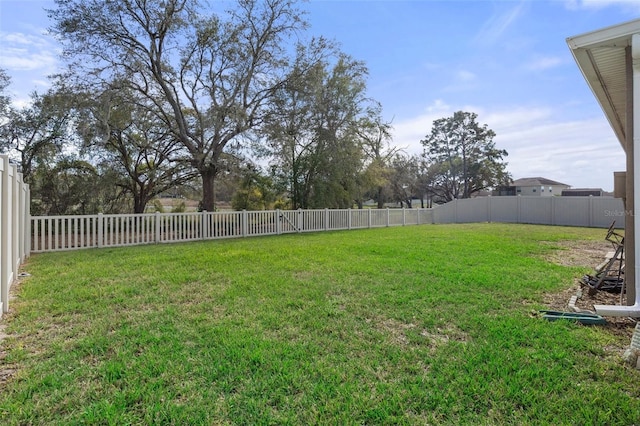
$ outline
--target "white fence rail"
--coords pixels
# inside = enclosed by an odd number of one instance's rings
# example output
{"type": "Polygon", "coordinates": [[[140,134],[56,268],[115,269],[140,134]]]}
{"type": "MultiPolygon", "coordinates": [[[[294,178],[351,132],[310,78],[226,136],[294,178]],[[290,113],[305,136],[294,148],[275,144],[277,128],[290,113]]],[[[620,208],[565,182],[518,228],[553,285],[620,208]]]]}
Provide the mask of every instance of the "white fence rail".
{"type": "Polygon", "coordinates": [[[618,228],[624,227],[625,212],[621,199],[598,197],[488,197],[458,200],[430,209],[390,209],[336,210],[330,209],[289,211],[285,210],[263,211],[174,213],[31,217],[30,252],[38,252],[157,243],[273,235],[301,232],[311,232],[440,223],[493,222],[522,223],[594,227],[608,227],[614,219],[618,228]]]}
{"type": "Polygon", "coordinates": [[[214,212],[135,214],[113,215],[59,216],[31,217],[32,236],[31,241],[31,252],[38,252],[157,243],[272,235],[301,232],[310,232],[424,224],[433,222],[432,209],[339,210],[321,209],[323,210],[214,212]]]}
{"type": "Polygon", "coordinates": [[[30,230],[29,211],[30,199],[29,186],[23,183],[22,174],[17,171],[17,166],[10,163],[8,155],[0,155],[0,293],[0,316],[9,310],[9,293],[11,286],[17,277],[19,268],[23,261],[30,255],[30,230]]]}

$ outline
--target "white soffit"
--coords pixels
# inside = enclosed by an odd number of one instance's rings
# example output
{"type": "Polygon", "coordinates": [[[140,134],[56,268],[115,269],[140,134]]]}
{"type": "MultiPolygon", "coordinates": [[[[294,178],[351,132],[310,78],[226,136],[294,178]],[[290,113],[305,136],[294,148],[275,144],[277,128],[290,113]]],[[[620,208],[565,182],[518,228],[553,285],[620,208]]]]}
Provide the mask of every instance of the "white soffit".
{"type": "Polygon", "coordinates": [[[619,141],[624,149],[625,145],[626,115],[626,47],[631,45],[632,35],[640,33],[640,19],[628,22],[581,35],[568,38],[567,42],[580,69],[588,84],[602,108],[619,141]]]}

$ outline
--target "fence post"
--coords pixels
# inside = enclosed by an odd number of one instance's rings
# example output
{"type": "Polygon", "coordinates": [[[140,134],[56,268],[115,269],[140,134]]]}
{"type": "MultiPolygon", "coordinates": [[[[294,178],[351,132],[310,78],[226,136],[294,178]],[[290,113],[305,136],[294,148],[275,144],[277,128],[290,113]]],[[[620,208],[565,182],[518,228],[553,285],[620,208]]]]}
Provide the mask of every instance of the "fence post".
{"type": "Polygon", "coordinates": [[[324,227],[325,231],[328,231],[329,229],[329,210],[330,209],[326,208],[324,210],[324,227]]]}
{"type": "Polygon", "coordinates": [[[282,233],[282,214],[280,209],[276,209],[276,233],[277,235],[281,235],[282,233]]]}
{"type": "Polygon", "coordinates": [[[487,222],[490,223],[492,222],[491,208],[491,204],[492,196],[490,195],[488,195],[487,200],[487,222]]]}
{"type": "Polygon", "coordinates": [[[26,242],[25,249],[25,257],[29,257],[31,253],[32,245],[31,237],[32,233],[32,228],[30,206],[30,189],[29,185],[25,185],[25,193],[26,191],[25,200],[25,216],[26,220],[25,231],[24,237],[26,242]]]}
{"type": "Polygon", "coordinates": [[[9,306],[8,298],[10,286],[13,280],[12,253],[11,254],[12,229],[10,225],[12,220],[12,211],[11,204],[12,198],[11,193],[13,188],[11,175],[12,170],[10,166],[8,155],[2,155],[0,158],[2,162],[2,187],[0,191],[1,217],[2,221],[1,228],[1,232],[2,238],[0,244],[0,299],[2,302],[2,313],[8,312],[9,306]]]}
{"type": "Polygon", "coordinates": [[[368,228],[371,228],[372,226],[372,209],[369,208],[368,211],[368,228]]]}
{"type": "Polygon", "coordinates": [[[347,226],[350,231],[352,228],[352,212],[351,208],[348,208],[347,211],[347,216],[348,214],[347,221],[347,226]]]}
{"type": "Polygon", "coordinates": [[[207,239],[209,236],[208,227],[207,212],[206,210],[202,210],[200,215],[201,219],[201,230],[202,234],[201,239],[207,239]]]}
{"type": "Polygon", "coordinates": [[[157,210],[154,215],[154,243],[160,243],[161,233],[161,219],[160,214],[157,210]]]}
{"type": "Polygon", "coordinates": [[[297,215],[296,224],[297,232],[301,232],[303,228],[302,214],[302,210],[300,207],[297,211],[297,215]]]}
{"type": "Polygon", "coordinates": [[[241,231],[242,237],[246,237],[248,234],[248,215],[247,211],[243,209],[241,215],[241,231]]]}
{"type": "Polygon", "coordinates": [[[96,245],[99,249],[103,246],[104,228],[104,220],[103,215],[102,213],[98,213],[97,222],[97,238],[96,245]]]}
{"type": "Polygon", "coordinates": [[[521,195],[518,195],[517,198],[516,204],[518,205],[516,207],[517,211],[517,223],[522,223],[521,210],[521,195]]]}
{"type": "Polygon", "coordinates": [[[403,207],[402,211],[403,215],[403,221],[402,225],[405,226],[406,226],[406,209],[403,207]]]}
{"type": "Polygon", "coordinates": [[[22,172],[19,175],[19,183],[17,196],[18,204],[18,215],[17,217],[18,221],[17,225],[18,231],[17,242],[18,240],[18,251],[19,263],[24,262],[25,258],[25,206],[25,191],[23,177],[22,172]]]}
{"type": "Polygon", "coordinates": [[[390,211],[388,207],[387,206],[386,213],[386,226],[389,227],[390,225],[390,211]]]}
{"type": "Polygon", "coordinates": [[[12,219],[11,223],[12,231],[11,230],[12,247],[11,251],[12,255],[12,269],[14,278],[16,278],[20,264],[20,256],[19,247],[20,231],[19,227],[20,217],[19,202],[21,175],[18,171],[17,165],[13,164],[10,166],[13,170],[13,177],[12,182],[13,186],[11,203],[12,213],[12,219]]]}

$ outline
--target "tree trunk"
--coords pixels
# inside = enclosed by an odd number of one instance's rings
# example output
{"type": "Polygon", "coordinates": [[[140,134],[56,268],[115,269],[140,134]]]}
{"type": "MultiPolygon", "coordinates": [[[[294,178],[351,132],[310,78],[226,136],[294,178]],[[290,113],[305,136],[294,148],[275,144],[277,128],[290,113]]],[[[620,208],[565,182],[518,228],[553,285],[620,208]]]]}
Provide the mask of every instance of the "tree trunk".
{"type": "Polygon", "coordinates": [[[134,194],[134,214],[139,214],[144,213],[145,208],[147,202],[142,194],[134,194]]]}
{"type": "Polygon", "coordinates": [[[380,186],[377,189],[377,208],[379,209],[383,209],[384,207],[383,188],[384,187],[380,186]]]}
{"type": "Polygon", "coordinates": [[[203,211],[214,212],[215,210],[215,202],[214,183],[216,174],[215,171],[210,170],[200,171],[202,179],[202,189],[203,193],[202,197],[201,206],[200,206],[203,211]]]}

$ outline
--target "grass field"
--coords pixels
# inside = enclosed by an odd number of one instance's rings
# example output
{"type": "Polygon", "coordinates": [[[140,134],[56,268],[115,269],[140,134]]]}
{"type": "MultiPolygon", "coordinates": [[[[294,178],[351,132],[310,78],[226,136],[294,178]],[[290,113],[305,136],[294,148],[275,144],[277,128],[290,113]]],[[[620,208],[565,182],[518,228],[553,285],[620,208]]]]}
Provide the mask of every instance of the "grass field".
{"type": "Polygon", "coordinates": [[[617,351],[607,350],[630,344],[604,327],[586,327],[567,322],[548,322],[533,314],[545,307],[544,296],[565,289],[588,270],[552,264],[544,259],[565,240],[596,240],[604,238],[604,230],[518,225],[474,224],[417,226],[112,249],[99,249],[32,256],[24,269],[32,275],[17,287],[10,314],[3,318],[8,336],[1,344],[0,370],[13,372],[0,387],[0,418],[3,424],[334,424],[514,424],[629,425],[640,422],[640,373],[624,365],[617,351]]]}

